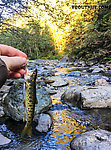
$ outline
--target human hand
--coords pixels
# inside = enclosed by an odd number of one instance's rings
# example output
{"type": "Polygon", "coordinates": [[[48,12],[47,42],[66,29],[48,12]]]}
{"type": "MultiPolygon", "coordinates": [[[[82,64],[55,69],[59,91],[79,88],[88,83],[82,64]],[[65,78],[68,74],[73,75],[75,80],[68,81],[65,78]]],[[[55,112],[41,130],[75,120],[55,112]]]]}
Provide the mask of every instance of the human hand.
{"type": "Polygon", "coordinates": [[[5,63],[7,67],[9,73],[8,77],[11,78],[18,78],[25,73],[25,69],[24,71],[27,62],[26,59],[27,59],[27,55],[19,50],[16,49],[10,46],[5,45],[1,44],[0,45],[0,55],[1,55],[0,57],[5,63]]]}

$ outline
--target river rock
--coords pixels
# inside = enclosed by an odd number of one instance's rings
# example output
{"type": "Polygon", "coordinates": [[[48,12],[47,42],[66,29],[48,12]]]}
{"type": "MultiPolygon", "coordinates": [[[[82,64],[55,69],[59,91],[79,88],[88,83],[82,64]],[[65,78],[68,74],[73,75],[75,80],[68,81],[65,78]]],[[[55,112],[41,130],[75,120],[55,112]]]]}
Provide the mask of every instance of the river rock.
{"type": "Polygon", "coordinates": [[[64,56],[61,60],[60,63],[66,63],[74,61],[72,60],[74,59],[67,56],[69,55],[64,56]]]}
{"type": "Polygon", "coordinates": [[[54,76],[55,75],[55,71],[49,70],[45,70],[43,71],[39,74],[37,75],[40,76],[46,77],[50,76],[54,76]]]}
{"type": "Polygon", "coordinates": [[[111,132],[106,131],[101,129],[97,129],[99,130],[95,130],[83,133],[79,136],[78,136],[72,140],[72,141],[70,145],[71,145],[71,149],[74,150],[111,150],[111,132]]]}
{"type": "MultiPolygon", "coordinates": [[[[48,131],[51,127],[52,123],[52,119],[50,115],[49,114],[45,114],[41,113],[37,119],[38,126],[37,124],[36,129],[36,130],[40,132],[48,132],[48,131]]],[[[36,116],[35,119],[36,121],[36,116]]]]}
{"type": "Polygon", "coordinates": [[[81,76],[81,72],[79,71],[75,71],[71,72],[67,74],[65,74],[65,76],[72,77],[80,77],[81,76]]]}
{"type": "Polygon", "coordinates": [[[91,58],[87,60],[86,65],[88,66],[92,66],[98,63],[97,59],[95,58],[91,58]]]}
{"type": "MultiPolygon", "coordinates": [[[[8,116],[9,116],[15,120],[18,121],[22,120],[24,116],[24,105],[23,98],[24,100],[23,93],[23,85],[21,84],[22,85],[17,85],[15,84],[10,90],[7,96],[5,97],[3,105],[5,114],[8,116]]],[[[52,100],[48,93],[45,89],[46,88],[41,87],[37,87],[36,91],[37,101],[38,99],[38,104],[36,104],[35,109],[35,114],[43,112],[48,110],[52,105],[52,100]]]]}
{"type": "Polygon", "coordinates": [[[68,89],[62,94],[61,99],[62,101],[63,99],[63,102],[72,104],[72,106],[77,106],[82,109],[97,108],[111,108],[111,86],[109,85],[107,86],[93,86],[95,87],[89,86],[81,86],[75,87],[68,89]]]}
{"type": "Polygon", "coordinates": [[[104,79],[103,78],[95,80],[95,85],[108,85],[108,82],[104,79]]]}
{"type": "Polygon", "coordinates": [[[103,73],[104,71],[104,69],[102,68],[97,67],[91,72],[94,73],[103,73]]]}
{"type": "Polygon", "coordinates": [[[49,84],[52,86],[55,87],[60,87],[68,85],[68,81],[63,78],[59,76],[51,76],[53,77],[48,77],[47,80],[54,80],[54,82],[49,84]]]}
{"type": "Polygon", "coordinates": [[[11,141],[11,140],[4,136],[0,133],[0,148],[6,146],[7,146],[7,143],[8,145],[11,141]]]}

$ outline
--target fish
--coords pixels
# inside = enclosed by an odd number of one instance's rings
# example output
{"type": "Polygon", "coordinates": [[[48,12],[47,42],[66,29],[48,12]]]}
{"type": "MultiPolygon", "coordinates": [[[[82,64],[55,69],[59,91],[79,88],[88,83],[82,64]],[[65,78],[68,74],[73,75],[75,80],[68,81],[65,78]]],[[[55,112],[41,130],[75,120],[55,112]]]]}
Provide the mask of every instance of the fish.
{"type": "Polygon", "coordinates": [[[32,123],[34,118],[35,104],[39,103],[37,102],[36,93],[36,83],[37,73],[37,69],[36,69],[31,73],[30,71],[30,74],[27,68],[24,76],[25,80],[24,86],[25,84],[24,88],[25,92],[24,91],[25,96],[24,97],[24,105],[26,109],[25,110],[24,117],[24,121],[26,121],[25,127],[24,128],[21,134],[21,136],[23,136],[27,134],[30,137],[32,137],[32,123]]]}

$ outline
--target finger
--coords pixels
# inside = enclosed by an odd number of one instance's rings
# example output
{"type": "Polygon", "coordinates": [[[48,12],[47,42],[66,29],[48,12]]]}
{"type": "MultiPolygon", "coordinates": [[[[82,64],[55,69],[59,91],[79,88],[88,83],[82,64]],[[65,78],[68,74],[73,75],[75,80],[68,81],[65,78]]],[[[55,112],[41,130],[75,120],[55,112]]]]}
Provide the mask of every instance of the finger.
{"type": "Polygon", "coordinates": [[[15,70],[16,73],[16,70],[21,69],[26,66],[27,62],[26,58],[22,57],[11,57],[1,56],[2,60],[3,59],[7,66],[8,70],[13,71],[15,70]]]}
{"type": "Polygon", "coordinates": [[[20,73],[21,75],[25,74],[25,70],[23,69],[19,69],[15,71],[12,72],[20,73]]]}
{"type": "Polygon", "coordinates": [[[1,44],[0,45],[0,55],[5,56],[13,57],[14,56],[18,56],[27,58],[27,55],[19,50],[10,46],[5,45],[1,44]]]}
{"type": "Polygon", "coordinates": [[[9,73],[8,78],[17,79],[15,78],[20,78],[21,76],[21,74],[17,72],[11,72],[13,73],[9,73]]]}

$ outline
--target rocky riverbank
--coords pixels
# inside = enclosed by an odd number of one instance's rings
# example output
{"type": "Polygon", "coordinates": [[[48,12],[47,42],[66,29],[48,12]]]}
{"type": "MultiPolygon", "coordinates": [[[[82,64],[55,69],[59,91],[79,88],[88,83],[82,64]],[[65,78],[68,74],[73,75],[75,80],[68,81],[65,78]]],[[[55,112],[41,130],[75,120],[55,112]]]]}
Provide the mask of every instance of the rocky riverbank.
{"type": "MultiPolygon", "coordinates": [[[[59,95],[62,102],[69,106],[73,108],[77,107],[81,109],[93,109],[97,108],[101,109],[106,108],[111,108],[111,72],[111,64],[106,63],[104,64],[100,64],[94,61],[95,60],[90,60],[86,62],[82,61],[75,61],[71,59],[71,61],[67,56],[60,61],[56,60],[29,60],[28,63],[28,68],[33,70],[36,66],[38,70],[37,81],[37,88],[36,90],[37,94],[38,104],[36,104],[35,116],[36,128],[34,128],[40,132],[48,132],[51,127],[53,119],[48,113],[50,109],[52,109],[53,104],[52,100],[51,95],[58,94],[58,92],[61,87],[65,87],[65,88],[61,95],[59,95]]],[[[23,79],[19,79],[17,80],[7,80],[6,84],[0,89],[0,117],[4,118],[4,116],[6,116],[10,117],[14,120],[19,121],[23,120],[24,113],[23,94],[23,79]]],[[[74,140],[72,141],[75,141],[75,137],[74,140]]]]}

